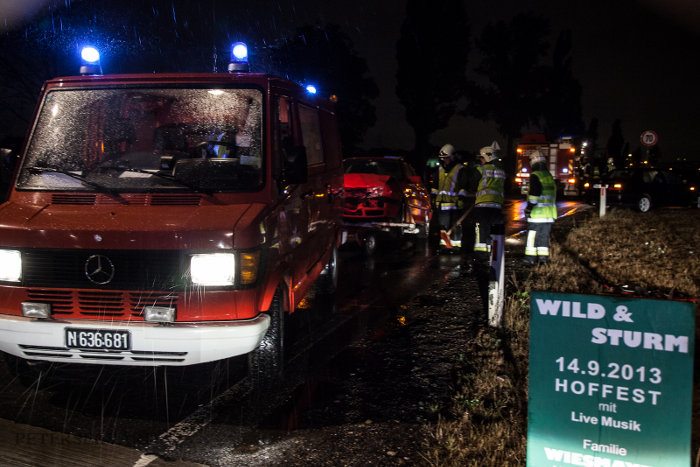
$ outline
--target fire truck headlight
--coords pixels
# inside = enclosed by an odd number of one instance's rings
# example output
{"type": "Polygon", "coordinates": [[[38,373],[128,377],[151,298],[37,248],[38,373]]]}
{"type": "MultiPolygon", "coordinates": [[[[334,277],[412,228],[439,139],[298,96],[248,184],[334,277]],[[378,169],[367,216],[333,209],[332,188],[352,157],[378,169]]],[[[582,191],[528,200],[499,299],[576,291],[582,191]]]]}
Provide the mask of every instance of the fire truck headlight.
{"type": "Polygon", "coordinates": [[[235,257],[233,253],[216,253],[212,254],[196,254],[191,256],[190,267],[191,280],[194,285],[209,286],[229,286],[234,285],[235,271],[235,257]]]}
{"type": "Polygon", "coordinates": [[[22,274],[22,264],[20,251],[16,250],[0,250],[0,281],[13,282],[20,282],[22,274]]]}

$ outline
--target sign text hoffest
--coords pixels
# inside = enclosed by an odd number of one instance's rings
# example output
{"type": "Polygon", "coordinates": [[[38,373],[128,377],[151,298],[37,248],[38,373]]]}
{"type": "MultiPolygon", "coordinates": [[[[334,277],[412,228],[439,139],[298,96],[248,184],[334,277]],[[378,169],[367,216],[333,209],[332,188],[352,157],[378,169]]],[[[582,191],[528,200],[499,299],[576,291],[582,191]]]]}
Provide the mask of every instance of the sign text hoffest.
{"type": "Polygon", "coordinates": [[[689,466],[691,425],[695,304],[691,303],[537,292],[532,294],[531,308],[529,394],[527,459],[529,466],[583,466],[598,467],[689,466]]]}

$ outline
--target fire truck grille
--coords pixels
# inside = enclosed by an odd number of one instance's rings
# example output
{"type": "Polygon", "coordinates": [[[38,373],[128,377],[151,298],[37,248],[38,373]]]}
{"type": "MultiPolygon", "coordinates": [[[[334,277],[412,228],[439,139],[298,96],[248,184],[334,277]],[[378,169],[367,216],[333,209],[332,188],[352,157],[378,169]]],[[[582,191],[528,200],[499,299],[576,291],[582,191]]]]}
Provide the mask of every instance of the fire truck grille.
{"type": "MultiPolygon", "coordinates": [[[[62,288],[116,290],[182,290],[185,279],[184,255],[176,251],[72,250],[29,249],[22,252],[23,286],[31,288],[62,288]]],[[[99,306],[104,306],[109,300],[103,296],[99,306]]]]}
{"type": "Polygon", "coordinates": [[[73,205],[116,205],[125,204],[129,205],[158,206],[196,206],[200,205],[202,199],[201,195],[195,194],[167,194],[129,193],[121,194],[119,198],[105,194],[62,193],[57,193],[52,196],[52,204],[73,205]]]}
{"type": "Polygon", "coordinates": [[[28,289],[27,293],[28,301],[50,304],[53,317],[96,319],[100,318],[133,319],[139,320],[143,319],[143,309],[147,306],[160,306],[172,308],[177,308],[178,295],[166,292],[111,292],[86,290],[70,291],[45,290],[40,289],[28,289]]]}

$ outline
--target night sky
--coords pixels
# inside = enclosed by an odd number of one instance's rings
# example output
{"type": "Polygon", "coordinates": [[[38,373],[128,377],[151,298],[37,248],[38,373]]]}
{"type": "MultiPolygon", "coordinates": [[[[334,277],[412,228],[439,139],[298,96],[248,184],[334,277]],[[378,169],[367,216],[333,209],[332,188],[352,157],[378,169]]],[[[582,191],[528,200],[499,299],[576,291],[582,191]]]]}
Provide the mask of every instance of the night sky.
{"type": "MultiPolygon", "coordinates": [[[[696,0],[593,0],[572,2],[557,0],[474,0],[465,2],[474,37],[489,21],[508,20],[520,11],[530,10],[549,18],[553,32],[552,43],[559,30],[571,29],[573,33],[573,72],[583,88],[583,116],[586,126],[593,116],[599,119],[598,146],[605,146],[614,120],[620,118],[624,135],[632,150],[639,146],[639,134],[648,129],[656,131],[663,154],[700,159],[700,142],[697,135],[700,125],[700,62],[698,58],[700,46],[700,3],[696,0]]],[[[377,109],[377,125],[366,134],[364,148],[383,147],[408,150],[413,147],[412,130],[405,121],[404,110],[395,93],[396,54],[395,47],[405,15],[405,1],[401,0],[253,0],[250,6],[238,1],[250,16],[258,10],[261,18],[275,24],[275,31],[282,36],[301,24],[338,23],[353,41],[357,54],[367,59],[370,71],[380,88],[380,96],[375,102],[377,109]]],[[[448,129],[435,132],[431,141],[436,147],[451,141],[458,149],[473,151],[493,140],[504,141],[489,124],[456,116],[448,129]]],[[[5,22],[7,28],[22,27],[22,21],[31,20],[31,16],[21,19],[22,13],[34,11],[48,2],[40,0],[0,0],[0,24],[5,22]],[[10,6],[19,2],[25,10],[19,13],[10,6]]],[[[70,0],[60,0],[52,8],[70,7],[70,0]]],[[[177,10],[179,2],[173,1],[173,7],[177,10]]],[[[475,59],[470,58],[470,66],[475,64],[475,59]]]]}

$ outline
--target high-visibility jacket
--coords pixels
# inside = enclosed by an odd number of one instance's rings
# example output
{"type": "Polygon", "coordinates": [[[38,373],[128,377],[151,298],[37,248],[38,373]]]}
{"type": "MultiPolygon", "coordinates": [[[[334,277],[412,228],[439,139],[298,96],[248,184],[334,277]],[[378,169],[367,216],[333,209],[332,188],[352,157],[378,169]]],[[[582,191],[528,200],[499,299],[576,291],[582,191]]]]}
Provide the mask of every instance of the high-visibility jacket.
{"type": "Polygon", "coordinates": [[[528,192],[528,203],[533,206],[527,221],[541,223],[550,222],[554,222],[557,216],[556,205],[556,184],[550,172],[546,170],[536,170],[531,173],[531,178],[530,189],[533,186],[532,177],[537,177],[541,186],[541,194],[535,195],[528,192]]]}
{"type": "Polygon", "coordinates": [[[475,207],[488,207],[501,208],[504,202],[505,173],[502,168],[497,167],[491,163],[487,163],[476,168],[481,175],[477,190],[475,202],[475,207]]]}
{"type": "Polygon", "coordinates": [[[457,163],[447,171],[441,166],[438,174],[438,187],[431,190],[434,195],[437,206],[442,210],[453,210],[458,209],[458,203],[460,199],[466,197],[466,187],[461,182],[460,171],[464,165],[457,163]]]}

